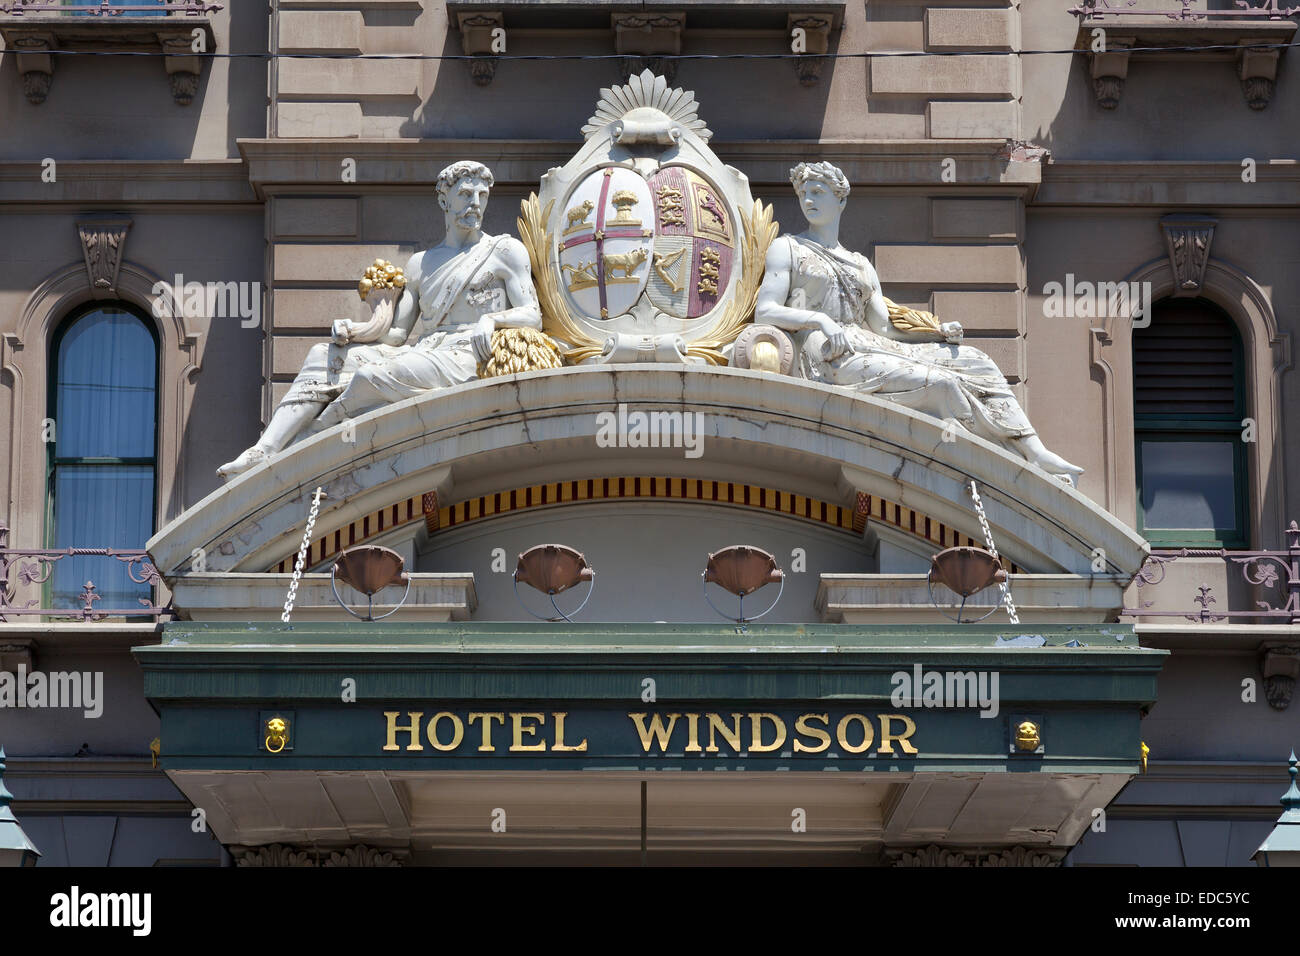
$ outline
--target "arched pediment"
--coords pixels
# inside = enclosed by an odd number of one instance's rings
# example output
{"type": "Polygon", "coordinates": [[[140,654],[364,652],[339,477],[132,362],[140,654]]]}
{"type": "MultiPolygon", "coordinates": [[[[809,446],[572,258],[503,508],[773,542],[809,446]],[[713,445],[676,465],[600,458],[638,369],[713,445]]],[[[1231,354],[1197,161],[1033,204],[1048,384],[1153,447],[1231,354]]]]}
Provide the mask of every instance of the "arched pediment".
{"type": "Polygon", "coordinates": [[[426,534],[460,514],[482,516],[505,496],[550,495],[546,507],[581,500],[577,484],[598,481],[607,496],[608,479],[681,480],[668,496],[687,501],[695,487],[756,488],[785,517],[821,520],[821,505],[840,510],[832,519],[858,531],[874,520],[924,537],[932,549],[984,538],[966,489],[977,481],[996,544],[1008,559],[1024,571],[1090,573],[1100,553],[1111,573],[1132,576],[1146,555],[1148,546],[1134,532],[1074,489],[1003,449],[974,436],[945,441],[942,422],[882,400],[800,380],[739,369],[646,365],[564,368],[475,382],[390,406],[310,437],[209,495],[159,532],[147,546],[164,575],[184,571],[199,548],[209,571],[273,571],[297,555],[314,488],[326,491],[315,529],[317,548],[308,565],[358,537],[426,534]],[[681,447],[601,447],[602,419],[622,407],[634,411],[698,413],[704,438],[697,457],[681,447]]]}

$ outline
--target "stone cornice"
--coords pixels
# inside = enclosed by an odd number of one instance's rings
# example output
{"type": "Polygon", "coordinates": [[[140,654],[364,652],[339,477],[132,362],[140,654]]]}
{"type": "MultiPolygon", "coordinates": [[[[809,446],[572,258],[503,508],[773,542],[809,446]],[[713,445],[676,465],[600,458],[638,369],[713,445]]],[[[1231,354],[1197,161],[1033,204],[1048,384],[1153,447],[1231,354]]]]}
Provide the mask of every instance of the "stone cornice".
{"type": "Polygon", "coordinates": [[[258,198],[249,184],[247,168],[240,158],[205,160],[58,160],[55,169],[55,182],[45,182],[42,178],[43,167],[40,159],[0,161],[0,204],[36,202],[43,204],[66,202],[84,206],[92,204],[193,203],[256,203],[258,198]]]}
{"type": "MultiPolygon", "coordinates": [[[[287,186],[310,185],[317,188],[343,185],[340,174],[344,159],[357,160],[357,182],[345,184],[352,190],[379,185],[433,186],[440,170],[453,161],[470,157],[490,166],[498,184],[534,187],[547,170],[567,162],[579,146],[579,141],[470,139],[421,140],[301,139],[239,139],[238,146],[249,168],[249,179],[260,196],[287,186]]],[[[941,189],[991,187],[1016,192],[1032,191],[1041,179],[1040,162],[1011,160],[1006,140],[817,141],[813,140],[711,142],[720,159],[740,169],[755,187],[773,183],[788,189],[789,168],[801,160],[827,160],[843,168],[851,182],[863,185],[941,189]],[[950,185],[941,180],[944,158],[956,160],[959,182],[950,185]]]]}
{"type": "Polygon", "coordinates": [[[1255,182],[1244,182],[1242,160],[1222,161],[1097,161],[1056,160],[1045,172],[1033,201],[1035,207],[1055,205],[1097,206],[1154,206],[1163,207],[1198,206],[1271,207],[1300,205],[1300,159],[1269,159],[1256,157],[1255,182]]]}

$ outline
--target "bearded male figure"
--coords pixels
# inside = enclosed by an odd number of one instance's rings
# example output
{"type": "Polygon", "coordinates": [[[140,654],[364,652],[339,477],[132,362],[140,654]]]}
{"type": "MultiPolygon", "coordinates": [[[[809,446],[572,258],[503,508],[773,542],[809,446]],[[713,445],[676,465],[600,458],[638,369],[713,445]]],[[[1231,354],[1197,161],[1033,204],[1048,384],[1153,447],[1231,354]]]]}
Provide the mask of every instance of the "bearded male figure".
{"type": "Polygon", "coordinates": [[[1000,370],[984,351],[960,344],[963,328],[956,322],[939,323],[933,316],[897,307],[882,295],[878,277],[867,257],[840,246],[839,229],[850,186],[842,171],[829,163],[800,163],[790,175],[809,229],[796,235],[782,235],[770,246],[754,318],[794,333],[804,377],[872,394],[944,420],[1005,447],[1073,486],[1083,470],[1046,449],[1000,370]]]}
{"type": "Polygon", "coordinates": [[[483,217],[494,180],[489,168],[477,162],[459,161],[442,170],[437,181],[438,203],[445,213],[446,235],[440,244],[413,255],[405,267],[406,284],[394,308],[391,325],[375,343],[356,342],[352,337],[362,325],[342,318],[333,324],[331,342],[314,346],[258,442],[217,471],[224,480],[243,472],[278,453],[307,429],[320,430],[367,411],[436,389],[450,387],[477,378],[480,364],[492,358],[492,332],[499,328],[542,328],[542,318],[532,281],[529,257],[521,241],[507,235],[491,236],[482,233],[483,217]]]}

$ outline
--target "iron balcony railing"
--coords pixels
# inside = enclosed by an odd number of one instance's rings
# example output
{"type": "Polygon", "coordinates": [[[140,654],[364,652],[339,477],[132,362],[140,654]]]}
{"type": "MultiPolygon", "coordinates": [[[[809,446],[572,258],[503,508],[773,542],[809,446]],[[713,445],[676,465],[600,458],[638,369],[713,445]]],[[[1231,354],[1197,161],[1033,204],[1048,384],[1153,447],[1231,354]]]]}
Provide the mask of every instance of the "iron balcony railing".
{"type": "Polygon", "coordinates": [[[161,577],[144,549],[83,548],[49,549],[20,549],[8,547],[9,528],[0,522],[0,622],[10,622],[11,618],[25,615],[92,622],[121,617],[147,617],[156,620],[174,614],[170,608],[157,605],[154,596],[161,577]],[[49,581],[59,561],[75,556],[113,559],[125,566],[126,575],[132,583],[149,588],[151,596],[137,598],[139,606],[126,608],[103,608],[95,606],[103,599],[92,580],[84,582],[77,599],[82,606],[57,608],[43,606],[46,590],[44,586],[49,581]],[[34,589],[41,597],[29,598],[34,589]]]}
{"type": "Polygon", "coordinates": [[[112,3],[106,0],[96,4],[76,5],[56,0],[12,0],[0,3],[0,13],[17,17],[26,14],[109,17],[120,17],[125,14],[165,16],[175,14],[187,16],[203,16],[223,9],[223,4],[198,0],[175,0],[126,4],[112,3]]]}
{"type": "Polygon", "coordinates": [[[1256,600],[1256,609],[1218,610],[1210,606],[1218,603],[1211,586],[1202,583],[1198,588],[1199,593],[1191,600],[1199,606],[1196,610],[1152,611],[1153,601],[1139,602],[1139,607],[1122,609],[1121,615],[1132,617],[1180,617],[1196,623],[1213,623],[1236,618],[1251,618],[1267,622],[1300,623],[1300,526],[1293,520],[1285,531],[1287,551],[1252,551],[1217,549],[1154,550],[1135,577],[1139,600],[1145,587],[1161,584],[1164,579],[1168,565],[1181,558],[1221,558],[1237,566],[1246,584],[1261,589],[1281,588],[1286,600],[1280,607],[1263,600],[1256,600]]]}
{"type": "Polygon", "coordinates": [[[1300,13],[1300,6],[1280,7],[1280,0],[1257,0],[1261,5],[1256,6],[1254,0],[1234,0],[1234,8],[1210,9],[1196,5],[1196,0],[1149,0],[1080,0],[1079,4],[1071,8],[1066,12],[1091,19],[1101,19],[1107,17],[1139,16],[1152,17],[1164,16],[1175,21],[1204,21],[1210,18],[1225,18],[1232,19],[1258,17],[1280,20],[1300,13]],[[1137,8],[1139,1],[1144,7],[1157,6],[1163,9],[1151,9],[1137,8]]]}

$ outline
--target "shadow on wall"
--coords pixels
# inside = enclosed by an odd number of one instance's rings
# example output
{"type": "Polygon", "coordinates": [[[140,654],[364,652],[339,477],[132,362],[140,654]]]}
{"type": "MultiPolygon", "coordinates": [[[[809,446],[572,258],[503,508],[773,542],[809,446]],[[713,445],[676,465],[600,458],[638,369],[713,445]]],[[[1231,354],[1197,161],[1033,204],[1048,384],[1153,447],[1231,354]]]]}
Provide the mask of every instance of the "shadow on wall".
{"type": "MultiPolygon", "coordinates": [[[[0,127],[6,133],[0,141],[0,160],[51,157],[58,159],[119,159],[158,160],[238,156],[236,138],[265,136],[267,61],[261,58],[212,60],[204,63],[196,95],[188,107],[175,102],[161,57],[68,55],[54,57],[53,77],[47,99],[38,106],[27,101],[14,54],[0,55],[0,127]]],[[[237,0],[213,16],[218,53],[266,51],[269,3],[237,0]]]]}
{"type": "MultiPolygon", "coordinates": [[[[1023,57],[1023,128],[1030,142],[1051,149],[1055,160],[1239,160],[1243,157],[1291,157],[1294,153],[1294,125],[1283,118],[1295,115],[1295,80],[1289,76],[1295,69],[1283,55],[1273,101],[1262,111],[1248,108],[1233,60],[1178,59],[1155,61],[1132,58],[1115,109],[1107,110],[1098,105],[1087,54],[1023,57]]],[[[1075,47],[1079,20],[1065,9],[1068,4],[1023,4],[1021,10],[1024,49],[1065,50],[1075,47]]]]}
{"type": "MultiPolygon", "coordinates": [[[[529,37],[512,38],[507,36],[508,54],[610,56],[602,60],[500,61],[489,86],[476,86],[465,61],[444,61],[430,66],[433,76],[428,96],[399,131],[400,136],[421,138],[458,137],[579,140],[579,131],[594,111],[601,89],[626,82],[609,36],[529,37]]],[[[819,139],[822,134],[833,72],[857,61],[825,61],[819,83],[806,87],[801,85],[789,60],[681,60],[669,85],[695,91],[701,116],[719,139],[819,139]]],[[[789,50],[772,37],[757,39],[692,36],[689,26],[683,38],[683,54],[777,53],[789,50]]],[[[443,56],[460,56],[463,51],[454,25],[435,44],[443,56]]],[[[840,31],[831,36],[831,53],[836,51],[840,31]]],[[[636,73],[644,67],[637,59],[636,73]]]]}

